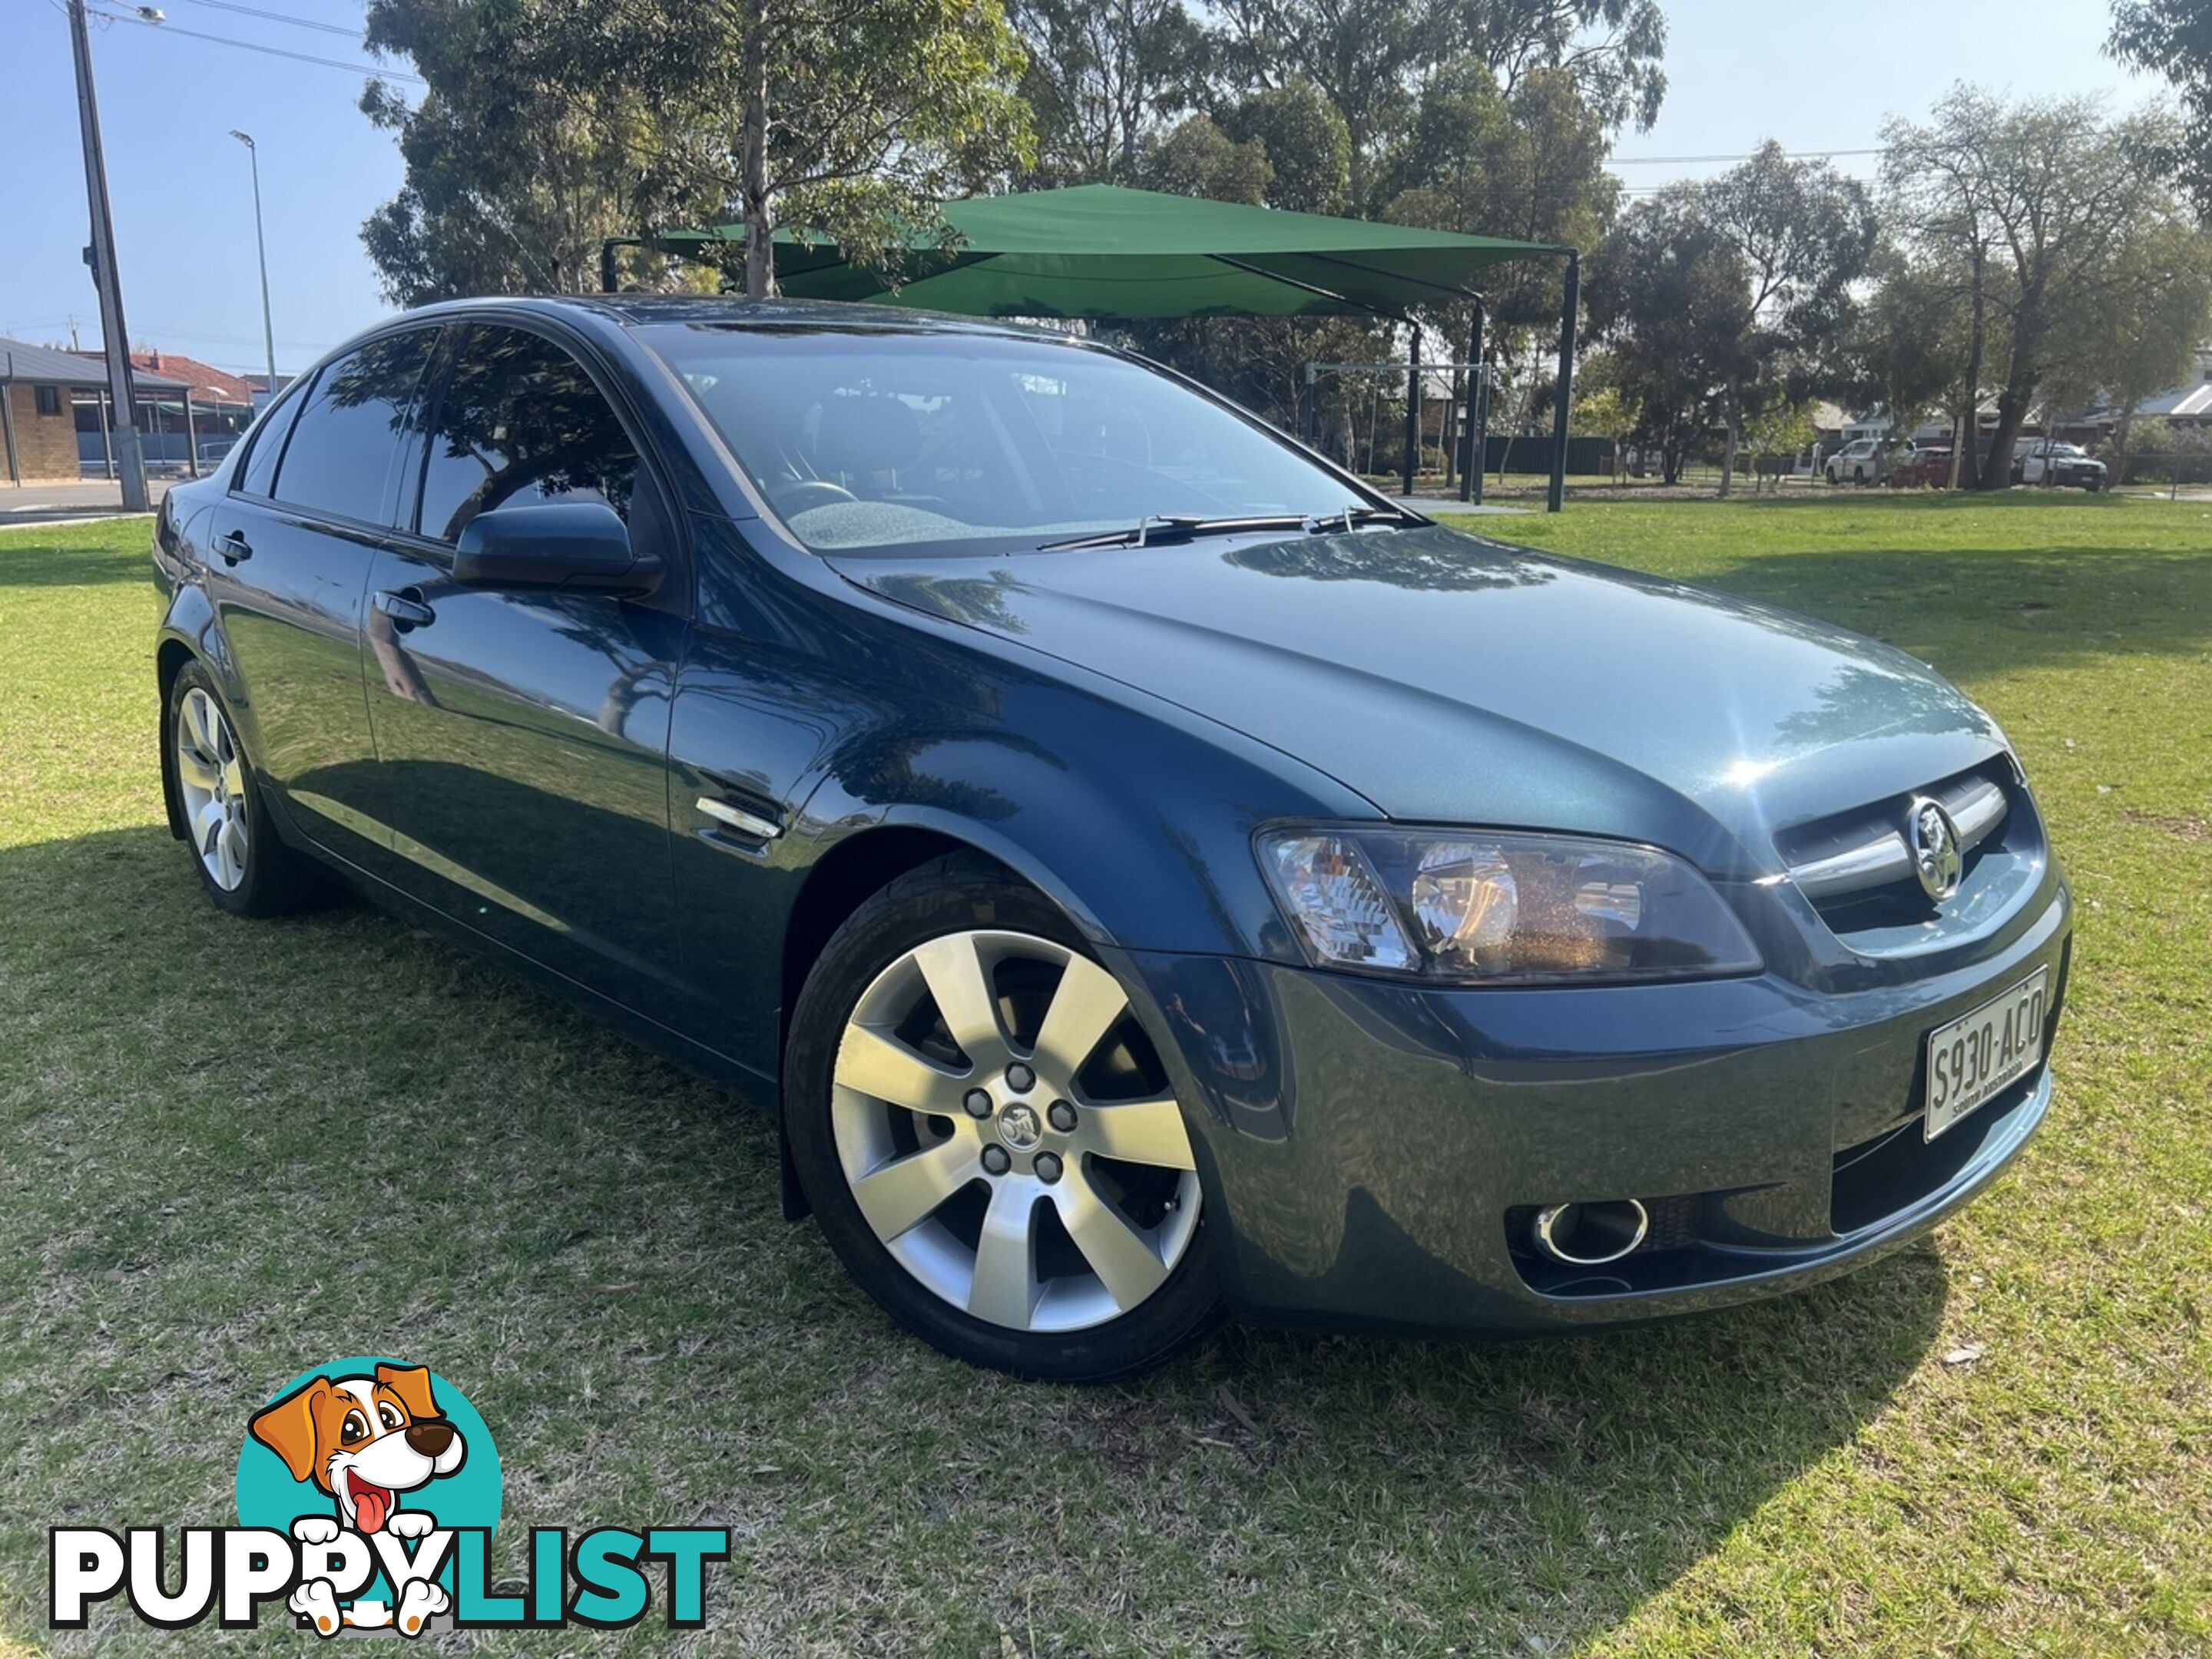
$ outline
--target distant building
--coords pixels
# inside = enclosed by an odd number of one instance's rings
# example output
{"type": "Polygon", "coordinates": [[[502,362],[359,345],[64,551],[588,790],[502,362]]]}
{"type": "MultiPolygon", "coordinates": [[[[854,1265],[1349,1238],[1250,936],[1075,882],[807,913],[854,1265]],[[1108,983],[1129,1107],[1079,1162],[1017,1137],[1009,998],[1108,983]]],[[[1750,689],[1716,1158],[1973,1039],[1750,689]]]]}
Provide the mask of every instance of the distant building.
{"type": "MultiPolygon", "coordinates": [[[[88,470],[80,432],[83,419],[92,424],[94,475],[104,471],[107,428],[103,418],[109,396],[104,365],[80,355],[0,337],[0,441],[4,441],[4,464],[9,483],[67,481],[84,477],[88,470]]],[[[196,398],[186,380],[149,369],[134,375],[134,390],[142,429],[150,432],[160,423],[164,404],[182,410],[186,400],[196,398]]]]}
{"type": "MultiPolygon", "coordinates": [[[[2144,400],[2135,411],[2136,418],[2156,417],[2183,424],[2202,425],[2212,422],[2212,343],[2199,347],[2194,377],[2144,400]]],[[[2118,423],[2118,410],[2099,410],[2099,422],[2108,426],[2118,423]]]]}

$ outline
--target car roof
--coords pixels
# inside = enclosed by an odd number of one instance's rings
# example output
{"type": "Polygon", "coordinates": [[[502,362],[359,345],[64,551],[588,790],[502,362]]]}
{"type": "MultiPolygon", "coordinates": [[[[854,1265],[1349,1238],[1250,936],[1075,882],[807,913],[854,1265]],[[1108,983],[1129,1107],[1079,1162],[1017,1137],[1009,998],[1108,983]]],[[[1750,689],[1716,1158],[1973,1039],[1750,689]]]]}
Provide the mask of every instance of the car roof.
{"type": "Polygon", "coordinates": [[[681,295],[617,294],[612,295],[492,296],[436,302],[408,313],[416,318],[489,306],[551,313],[588,313],[626,329],[662,324],[761,328],[817,327],[923,335],[969,335],[1052,342],[1069,339],[1059,331],[993,319],[963,317],[902,307],[829,301],[767,300],[681,295]]]}

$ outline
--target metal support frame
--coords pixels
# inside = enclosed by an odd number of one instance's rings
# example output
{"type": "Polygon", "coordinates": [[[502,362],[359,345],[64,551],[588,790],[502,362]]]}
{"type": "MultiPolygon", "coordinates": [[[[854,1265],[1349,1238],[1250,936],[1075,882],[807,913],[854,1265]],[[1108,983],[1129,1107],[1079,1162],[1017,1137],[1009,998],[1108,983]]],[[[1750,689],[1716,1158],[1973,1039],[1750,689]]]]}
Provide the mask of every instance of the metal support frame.
{"type": "Polygon", "coordinates": [[[1563,508],[1567,441],[1569,436],[1579,295],[1580,272],[1578,252],[1570,252],[1566,266],[1559,338],[1559,365],[1553,424],[1553,450],[1547,507],[1548,513],[1559,514],[1563,508]]]}
{"type": "Polygon", "coordinates": [[[1408,320],[1408,353],[1407,404],[1403,463],[1403,494],[1410,497],[1414,490],[1420,457],[1423,395],[1420,356],[1421,330],[1418,322],[1408,320]]]}
{"type": "Polygon", "coordinates": [[[1474,301],[1468,358],[1471,368],[1468,381],[1467,408],[1462,430],[1460,500],[1479,505],[1482,501],[1483,476],[1486,469],[1486,432],[1483,425],[1486,409],[1487,377],[1482,369],[1486,317],[1485,301],[1479,297],[1474,301]]]}

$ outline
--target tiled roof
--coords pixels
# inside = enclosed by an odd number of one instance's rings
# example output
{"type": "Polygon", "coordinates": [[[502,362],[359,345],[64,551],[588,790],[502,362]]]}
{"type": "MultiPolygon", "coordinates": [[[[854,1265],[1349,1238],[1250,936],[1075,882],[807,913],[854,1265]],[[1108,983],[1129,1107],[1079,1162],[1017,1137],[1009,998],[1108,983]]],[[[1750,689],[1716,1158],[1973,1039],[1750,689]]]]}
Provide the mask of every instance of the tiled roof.
{"type": "MultiPolygon", "coordinates": [[[[143,381],[149,374],[188,383],[196,402],[252,405],[256,383],[185,356],[151,348],[133,349],[130,355],[136,377],[143,381]]],[[[97,358],[99,353],[76,354],[97,358]]]]}
{"type": "MultiPolygon", "coordinates": [[[[105,369],[98,361],[88,362],[86,355],[36,346],[0,336],[0,378],[26,384],[96,388],[106,383],[105,369]]],[[[140,387],[181,393],[188,382],[167,373],[149,370],[137,373],[133,378],[140,387]]]]}

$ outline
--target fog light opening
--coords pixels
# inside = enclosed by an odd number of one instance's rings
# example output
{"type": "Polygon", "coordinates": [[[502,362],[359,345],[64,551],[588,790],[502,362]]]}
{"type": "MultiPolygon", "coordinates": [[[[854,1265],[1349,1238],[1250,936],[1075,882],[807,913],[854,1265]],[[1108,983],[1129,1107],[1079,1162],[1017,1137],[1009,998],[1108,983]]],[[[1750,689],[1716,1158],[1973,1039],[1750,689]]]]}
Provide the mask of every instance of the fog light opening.
{"type": "Polygon", "coordinates": [[[1623,1258],[1644,1243],[1650,1230],[1650,1216],[1642,1202],[1633,1200],[1554,1205],[1538,1211],[1532,1231],[1536,1249],[1552,1260],[1574,1266],[1599,1266],[1623,1258]]]}

